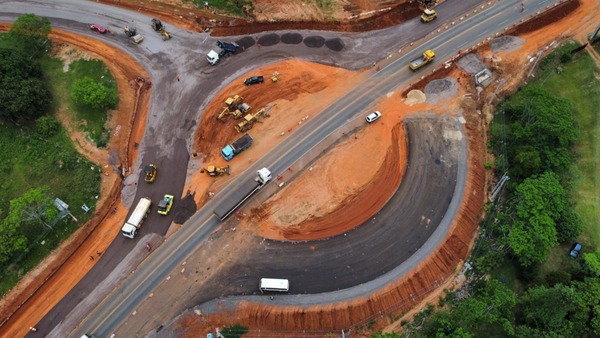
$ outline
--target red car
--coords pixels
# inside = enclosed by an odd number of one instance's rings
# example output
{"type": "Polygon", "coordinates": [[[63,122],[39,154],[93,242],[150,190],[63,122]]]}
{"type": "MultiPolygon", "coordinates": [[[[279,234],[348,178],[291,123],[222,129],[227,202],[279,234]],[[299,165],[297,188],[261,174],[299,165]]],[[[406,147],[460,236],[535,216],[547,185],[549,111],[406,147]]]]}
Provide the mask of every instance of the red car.
{"type": "Polygon", "coordinates": [[[90,29],[98,32],[102,34],[105,34],[108,30],[107,28],[97,24],[92,24],[91,26],[90,24],[90,29]]]}

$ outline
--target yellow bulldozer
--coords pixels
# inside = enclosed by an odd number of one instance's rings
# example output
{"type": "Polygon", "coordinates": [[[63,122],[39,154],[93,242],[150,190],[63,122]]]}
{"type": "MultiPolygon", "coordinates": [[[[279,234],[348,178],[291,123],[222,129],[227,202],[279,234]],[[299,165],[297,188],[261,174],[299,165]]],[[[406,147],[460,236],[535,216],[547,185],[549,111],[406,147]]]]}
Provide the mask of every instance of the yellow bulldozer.
{"type": "Polygon", "coordinates": [[[237,106],[237,109],[233,110],[231,110],[231,115],[236,119],[237,119],[243,116],[243,114],[244,114],[248,113],[251,109],[251,105],[250,107],[247,103],[242,103],[237,106]]]}
{"type": "Polygon", "coordinates": [[[230,174],[230,166],[228,165],[224,167],[219,167],[212,165],[210,165],[205,168],[202,168],[201,171],[202,173],[206,173],[210,176],[221,176],[225,174],[230,174]]]}
{"type": "Polygon", "coordinates": [[[260,117],[264,115],[266,111],[265,108],[261,108],[257,113],[253,114],[248,114],[244,117],[244,121],[241,122],[237,125],[235,127],[238,132],[244,132],[252,128],[253,124],[257,122],[260,117]]]}
{"type": "Polygon", "coordinates": [[[228,114],[231,114],[235,119],[242,117],[243,113],[247,113],[251,107],[249,105],[242,102],[243,98],[239,95],[235,95],[232,97],[230,97],[225,100],[226,107],[224,107],[222,111],[218,114],[217,119],[224,122],[228,114]]]}

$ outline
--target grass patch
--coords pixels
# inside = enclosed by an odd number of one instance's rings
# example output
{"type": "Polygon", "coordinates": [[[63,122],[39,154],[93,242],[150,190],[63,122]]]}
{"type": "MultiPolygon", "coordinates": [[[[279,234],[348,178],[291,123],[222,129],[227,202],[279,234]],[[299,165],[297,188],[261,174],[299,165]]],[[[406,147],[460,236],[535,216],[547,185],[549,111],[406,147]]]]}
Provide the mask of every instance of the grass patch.
{"type": "Polygon", "coordinates": [[[228,14],[236,16],[245,17],[246,15],[245,7],[248,9],[252,10],[254,7],[251,1],[245,0],[192,0],[195,5],[199,8],[204,8],[205,1],[207,1],[209,5],[209,9],[214,9],[225,12],[228,14]]]}
{"type": "Polygon", "coordinates": [[[600,191],[600,153],[600,141],[598,137],[600,133],[600,125],[598,121],[600,110],[600,82],[594,77],[598,71],[593,60],[587,53],[583,52],[574,57],[572,62],[560,64],[560,71],[555,67],[548,67],[538,78],[539,83],[544,89],[557,96],[567,99],[573,105],[575,115],[581,129],[581,135],[574,149],[578,156],[571,171],[574,181],[574,185],[572,193],[572,198],[575,203],[575,210],[584,221],[584,228],[583,241],[595,247],[600,246],[600,211],[599,207],[600,191]]]}
{"type": "Polygon", "coordinates": [[[525,291],[525,285],[521,281],[519,273],[519,267],[516,265],[517,263],[505,257],[504,261],[502,263],[498,268],[495,269],[491,276],[501,282],[516,293],[516,294],[520,294],[525,291]]]}
{"type": "MultiPolygon", "coordinates": [[[[41,60],[42,67],[49,80],[52,92],[56,100],[56,103],[60,102],[67,107],[73,112],[71,122],[78,126],[98,147],[105,147],[110,136],[110,131],[105,126],[107,118],[106,111],[77,106],[73,102],[70,96],[72,84],[77,80],[87,76],[117,92],[117,87],[116,82],[102,61],[96,60],[77,60],[70,65],[68,72],[64,72],[62,60],[46,57],[41,60]]],[[[54,112],[58,111],[59,106],[54,106],[54,112]]]]}
{"type": "MultiPolygon", "coordinates": [[[[54,136],[42,137],[36,132],[34,124],[19,126],[6,122],[0,125],[0,205],[0,217],[5,217],[9,208],[10,201],[20,196],[26,191],[39,187],[48,187],[48,195],[52,198],[59,198],[69,204],[71,213],[78,219],[78,223],[67,217],[61,220],[55,226],[55,231],[40,227],[25,233],[28,238],[29,252],[0,267],[0,296],[4,295],[19,281],[22,276],[33,268],[92,216],[92,212],[86,213],[80,208],[84,204],[94,209],[100,191],[101,169],[78,153],[66,131],[61,126],[54,136]]],[[[116,83],[101,61],[78,61],[73,64],[70,71],[64,73],[62,60],[43,56],[40,61],[44,75],[44,80],[51,89],[53,96],[51,111],[55,114],[61,106],[69,107],[75,121],[86,120],[83,129],[98,140],[109,136],[104,129],[106,118],[106,112],[81,111],[73,109],[70,97],[70,84],[82,76],[89,76],[97,80],[101,79],[116,89],[116,83]]],[[[0,48],[14,48],[12,39],[7,39],[5,34],[0,34],[0,48]]]]}
{"type": "Polygon", "coordinates": [[[58,223],[55,230],[51,231],[41,228],[27,235],[30,240],[30,252],[20,257],[0,273],[0,295],[3,295],[12,288],[22,275],[34,267],[84,222],[90,218],[91,213],[84,213],[81,207],[84,203],[93,208],[99,191],[101,169],[91,163],[76,151],[69,137],[63,129],[49,139],[41,139],[34,136],[33,126],[23,126],[19,128],[6,124],[0,127],[0,172],[3,179],[0,185],[0,208],[5,216],[11,200],[20,196],[24,192],[36,187],[45,186],[49,187],[50,196],[59,198],[70,205],[70,210],[80,223],[72,221],[68,216],[58,223]]]}

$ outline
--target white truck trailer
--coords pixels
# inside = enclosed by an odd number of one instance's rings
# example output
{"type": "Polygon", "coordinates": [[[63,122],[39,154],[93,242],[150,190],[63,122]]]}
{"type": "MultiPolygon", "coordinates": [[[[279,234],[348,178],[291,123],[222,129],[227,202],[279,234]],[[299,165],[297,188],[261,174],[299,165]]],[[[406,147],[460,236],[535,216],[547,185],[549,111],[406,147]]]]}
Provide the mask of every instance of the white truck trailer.
{"type": "Polygon", "coordinates": [[[148,198],[141,198],[130,217],[127,221],[122,227],[121,231],[124,236],[133,239],[137,233],[148,214],[151,206],[151,200],[148,198]]]}
{"type": "Polygon", "coordinates": [[[271,180],[271,174],[270,170],[266,168],[263,168],[257,171],[257,177],[242,183],[238,187],[229,198],[215,208],[214,213],[219,220],[223,221],[234,212],[234,211],[267,183],[271,180]]]}

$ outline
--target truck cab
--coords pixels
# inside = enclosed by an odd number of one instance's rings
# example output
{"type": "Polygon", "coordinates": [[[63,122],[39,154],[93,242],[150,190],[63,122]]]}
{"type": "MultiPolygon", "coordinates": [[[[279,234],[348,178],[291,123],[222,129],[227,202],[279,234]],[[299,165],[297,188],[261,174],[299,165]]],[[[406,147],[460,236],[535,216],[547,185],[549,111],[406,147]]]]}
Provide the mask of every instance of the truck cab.
{"type": "Polygon", "coordinates": [[[436,19],[437,18],[437,14],[435,10],[429,9],[425,9],[423,13],[420,18],[421,22],[426,23],[426,22],[430,22],[436,19]]]}
{"type": "Polygon", "coordinates": [[[207,61],[212,65],[216,65],[219,61],[219,54],[213,50],[211,50],[207,55],[207,61]]]}

